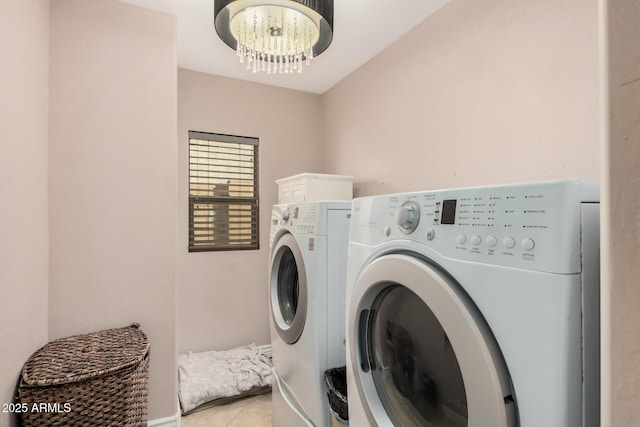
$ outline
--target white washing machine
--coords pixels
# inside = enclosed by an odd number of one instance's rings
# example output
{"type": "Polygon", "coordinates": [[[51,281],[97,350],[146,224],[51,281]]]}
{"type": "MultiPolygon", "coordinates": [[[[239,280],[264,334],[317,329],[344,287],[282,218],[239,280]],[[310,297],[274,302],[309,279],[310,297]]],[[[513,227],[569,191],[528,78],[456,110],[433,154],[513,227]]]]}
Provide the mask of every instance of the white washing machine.
{"type": "Polygon", "coordinates": [[[272,417],[274,427],[313,426],[322,427],[329,426],[331,421],[323,378],[326,369],[345,365],[345,295],[346,261],[351,209],[351,201],[326,201],[294,204],[274,205],[272,214],[270,269],[270,327],[273,355],[274,373],[272,417]]]}
{"type": "Polygon", "coordinates": [[[360,426],[578,427],[599,425],[599,196],[597,184],[575,180],[429,191],[354,199],[347,277],[347,373],[350,426],[360,426]]]}

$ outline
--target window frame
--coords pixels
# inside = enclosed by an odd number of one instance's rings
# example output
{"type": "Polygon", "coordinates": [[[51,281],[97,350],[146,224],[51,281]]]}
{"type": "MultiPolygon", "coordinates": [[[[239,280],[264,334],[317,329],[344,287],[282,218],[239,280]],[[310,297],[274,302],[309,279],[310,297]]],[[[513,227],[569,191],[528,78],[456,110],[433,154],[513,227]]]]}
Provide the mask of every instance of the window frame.
{"type": "MultiPolygon", "coordinates": [[[[248,250],[260,250],[260,217],[259,194],[259,138],[197,131],[188,131],[188,138],[188,220],[188,249],[189,253],[248,250]],[[253,197],[211,195],[213,196],[192,195],[192,175],[192,157],[191,152],[192,140],[208,141],[212,143],[223,143],[244,144],[253,146],[253,197]],[[213,244],[207,245],[195,245],[194,231],[195,227],[194,205],[198,203],[225,204],[249,205],[251,210],[251,218],[255,218],[255,223],[252,222],[251,243],[245,244],[217,246],[213,244]]],[[[225,228],[229,231],[229,221],[225,228]]]]}

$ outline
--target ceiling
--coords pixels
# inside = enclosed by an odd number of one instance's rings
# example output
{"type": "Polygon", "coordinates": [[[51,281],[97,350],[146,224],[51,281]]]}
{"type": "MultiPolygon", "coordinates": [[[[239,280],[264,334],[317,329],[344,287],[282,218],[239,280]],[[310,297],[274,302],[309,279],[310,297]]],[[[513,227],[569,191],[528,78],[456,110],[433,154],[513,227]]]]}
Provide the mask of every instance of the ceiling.
{"type": "Polygon", "coordinates": [[[120,0],[128,3],[177,16],[177,59],[179,67],[206,73],[320,94],[325,92],[341,80],[413,28],[445,4],[449,0],[334,0],[334,33],[333,42],[325,52],[314,59],[310,67],[306,67],[301,74],[278,75],[253,72],[240,65],[234,51],[224,44],[217,35],[213,23],[214,0],[120,0]]]}

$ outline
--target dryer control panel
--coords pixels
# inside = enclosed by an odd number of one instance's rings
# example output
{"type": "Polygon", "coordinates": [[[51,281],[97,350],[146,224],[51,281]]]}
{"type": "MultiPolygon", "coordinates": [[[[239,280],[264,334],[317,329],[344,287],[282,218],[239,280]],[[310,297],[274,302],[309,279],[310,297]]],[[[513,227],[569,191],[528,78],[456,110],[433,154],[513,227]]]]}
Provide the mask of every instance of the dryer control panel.
{"type": "Polygon", "coordinates": [[[447,257],[556,273],[576,273],[581,271],[580,261],[581,203],[599,203],[598,187],[596,183],[576,180],[568,180],[523,184],[466,188],[408,193],[355,199],[353,203],[353,214],[350,241],[374,246],[388,241],[400,239],[427,246],[447,257]]]}

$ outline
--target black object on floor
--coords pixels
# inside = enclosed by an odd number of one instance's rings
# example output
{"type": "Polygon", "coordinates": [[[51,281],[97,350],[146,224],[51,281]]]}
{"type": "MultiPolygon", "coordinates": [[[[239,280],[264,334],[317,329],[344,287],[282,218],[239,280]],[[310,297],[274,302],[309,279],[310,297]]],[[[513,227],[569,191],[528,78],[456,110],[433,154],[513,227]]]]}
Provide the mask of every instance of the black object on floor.
{"type": "Polygon", "coordinates": [[[329,369],[324,372],[324,378],[327,388],[327,393],[330,409],[332,413],[341,424],[348,424],[348,405],[346,379],[346,366],[341,367],[333,368],[329,369]]]}

